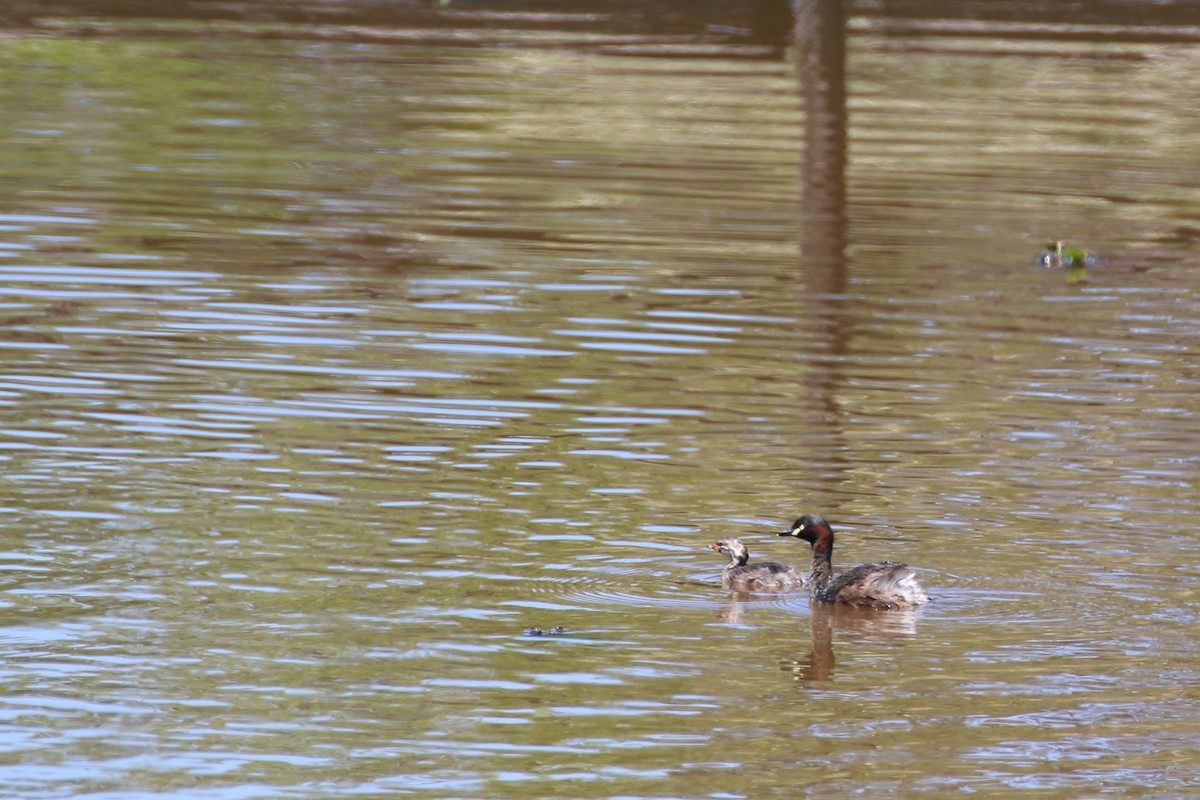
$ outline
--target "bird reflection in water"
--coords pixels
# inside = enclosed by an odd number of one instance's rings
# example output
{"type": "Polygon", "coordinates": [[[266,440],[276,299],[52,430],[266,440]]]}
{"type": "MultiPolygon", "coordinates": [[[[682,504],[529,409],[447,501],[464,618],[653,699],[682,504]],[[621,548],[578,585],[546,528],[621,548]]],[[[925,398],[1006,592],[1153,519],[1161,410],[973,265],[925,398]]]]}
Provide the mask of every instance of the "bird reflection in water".
{"type": "Polygon", "coordinates": [[[915,635],[917,610],[899,610],[880,615],[869,609],[825,605],[814,603],[811,607],[811,648],[807,656],[797,659],[784,659],[780,665],[781,670],[791,673],[796,681],[803,683],[823,682],[832,679],[836,661],[833,644],[834,629],[856,632],[860,641],[891,644],[915,635]]]}
{"type": "MultiPolygon", "coordinates": [[[[804,657],[780,659],[780,669],[793,675],[795,680],[801,683],[823,682],[832,679],[836,661],[834,652],[833,635],[835,630],[854,633],[858,641],[893,645],[916,635],[918,610],[893,610],[883,614],[869,608],[838,606],[814,603],[810,606],[810,650],[804,657]]],[[[761,605],[762,599],[749,593],[733,592],[728,601],[715,611],[714,616],[723,623],[740,624],[749,607],[761,605]]]]}

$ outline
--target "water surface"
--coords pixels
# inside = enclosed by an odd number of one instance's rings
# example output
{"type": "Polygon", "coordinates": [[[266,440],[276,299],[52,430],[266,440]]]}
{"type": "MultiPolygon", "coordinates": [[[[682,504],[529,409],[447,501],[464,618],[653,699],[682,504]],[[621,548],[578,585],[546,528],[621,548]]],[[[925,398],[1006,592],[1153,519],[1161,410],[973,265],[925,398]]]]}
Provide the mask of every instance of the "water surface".
{"type": "Polygon", "coordinates": [[[129,23],[90,37],[29,31],[1,42],[0,281],[4,488],[0,788],[9,797],[915,797],[977,792],[992,797],[1186,797],[1196,782],[1197,454],[1196,124],[1179,110],[1200,92],[1191,45],[912,40],[860,32],[850,39],[846,284],[833,295],[800,250],[799,110],[792,66],[742,50],[602,49],[591,35],[493,34],[457,47],[443,37],[370,39],[163,33],[129,23]],[[824,512],[839,530],[838,565],[895,557],[916,565],[935,602],[914,614],[814,614],[803,596],[729,598],[707,542],[739,534],[756,557],[804,563],[802,545],[773,535],[802,511],[824,512]],[[1058,238],[1089,249],[1097,261],[1082,284],[1034,264],[1040,248],[1058,238]]]}

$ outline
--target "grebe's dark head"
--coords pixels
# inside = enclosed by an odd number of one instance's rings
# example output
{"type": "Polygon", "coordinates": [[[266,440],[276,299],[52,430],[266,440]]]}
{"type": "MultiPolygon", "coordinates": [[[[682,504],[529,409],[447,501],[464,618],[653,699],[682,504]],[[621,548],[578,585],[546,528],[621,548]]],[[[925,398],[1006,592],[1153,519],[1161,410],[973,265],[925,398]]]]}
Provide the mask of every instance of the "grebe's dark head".
{"type": "Polygon", "coordinates": [[[828,523],[822,516],[815,514],[807,514],[797,519],[788,530],[779,532],[778,536],[792,536],[803,539],[811,544],[815,543],[820,536],[827,536],[832,537],[832,531],[828,523]]]}
{"type": "Polygon", "coordinates": [[[740,564],[744,564],[749,558],[748,550],[744,544],[738,538],[732,537],[723,538],[714,543],[708,545],[709,549],[719,552],[729,557],[731,561],[735,561],[740,564]]]}

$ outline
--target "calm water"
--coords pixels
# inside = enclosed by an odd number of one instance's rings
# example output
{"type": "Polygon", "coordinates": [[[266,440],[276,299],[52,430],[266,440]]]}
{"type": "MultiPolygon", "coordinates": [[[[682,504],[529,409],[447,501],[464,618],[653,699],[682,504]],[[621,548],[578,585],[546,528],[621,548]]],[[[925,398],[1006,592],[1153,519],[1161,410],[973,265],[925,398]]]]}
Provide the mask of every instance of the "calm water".
{"type": "Polygon", "coordinates": [[[794,72],[786,62],[651,47],[635,52],[520,30],[466,47],[403,41],[160,34],[129,28],[114,35],[12,34],[0,41],[0,270],[3,532],[0,607],[0,796],[28,798],[625,797],[1187,797],[1200,779],[1199,637],[1200,279],[1197,274],[1200,122],[1185,111],[1200,93],[1196,46],[851,38],[847,285],[826,297],[799,250],[799,119],[794,72]],[[814,615],[803,596],[729,598],[717,584],[720,561],[706,543],[740,534],[756,557],[806,563],[802,546],[773,534],[804,510],[826,513],[840,532],[837,564],[898,557],[915,565],[936,601],[916,614],[814,615]],[[1086,246],[1098,261],[1079,285],[1033,262],[1046,241],[1086,246]],[[526,637],[532,625],[567,628],[561,636],[526,637]]]}

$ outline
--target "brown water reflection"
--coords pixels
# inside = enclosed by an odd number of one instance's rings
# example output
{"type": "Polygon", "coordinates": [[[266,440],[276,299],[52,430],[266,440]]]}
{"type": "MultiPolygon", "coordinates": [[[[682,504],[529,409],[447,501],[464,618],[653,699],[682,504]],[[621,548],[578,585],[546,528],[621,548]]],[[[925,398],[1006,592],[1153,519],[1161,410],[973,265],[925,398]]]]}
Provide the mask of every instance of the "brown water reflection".
{"type": "Polygon", "coordinates": [[[907,796],[948,794],[1184,797],[1195,782],[1196,466],[1200,444],[1193,346],[1200,324],[1192,269],[1195,132],[1180,111],[1196,88],[1186,45],[1069,45],[1022,57],[1004,40],[945,50],[857,32],[850,40],[845,285],[816,292],[800,249],[798,119],[791,68],[777,60],[600,52],[556,34],[552,47],[420,44],[155,35],[133,25],[91,37],[12,35],[1,43],[0,284],[4,483],[0,788],[17,797],[512,797],[907,796]],[[804,596],[728,598],[705,543],[736,534],[762,559],[807,561],[773,533],[801,511],[826,513],[839,531],[839,565],[897,557],[916,566],[935,601],[915,615],[850,616],[811,611],[804,596]],[[1082,285],[1032,263],[1046,240],[1084,243],[1100,260],[1082,285]],[[565,635],[526,637],[531,626],[565,625],[565,635]]]}

